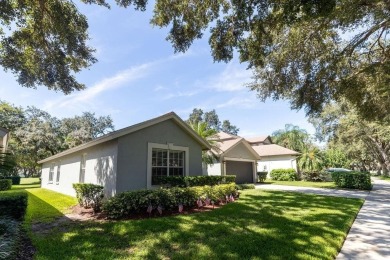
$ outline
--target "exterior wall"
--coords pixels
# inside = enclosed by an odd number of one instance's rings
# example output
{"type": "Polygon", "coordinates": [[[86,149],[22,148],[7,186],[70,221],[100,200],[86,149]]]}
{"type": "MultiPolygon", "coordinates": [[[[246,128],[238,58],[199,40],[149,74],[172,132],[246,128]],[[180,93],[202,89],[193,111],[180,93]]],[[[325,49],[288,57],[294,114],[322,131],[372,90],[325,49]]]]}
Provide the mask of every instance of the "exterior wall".
{"type": "Polygon", "coordinates": [[[228,153],[224,154],[224,157],[229,157],[243,159],[247,159],[256,160],[256,158],[254,156],[243,143],[239,143],[231,150],[228,153]]]}
{"type": "Polygon", "coordinates": [[[260,161],[258,161],[257,166],[257,171],[267,171],[269,175],[269,173],[274,169],[276,169],[283,168],[281,169],[292,168],[296,170],[297,170],[296,160],[296,156],[287,155],[285,156],[274,156],[262,157],[260,161]]]}
{"type": "Polygon", "coordinates": [[[189,151],[189,170],[188,175],[193,176],[202,175],[202,150],[200,144],[191,136],[183,130],[172,120],[167,120],[155,125],[148,127],[136,132],[123,136],[118,139],[117,192],[121,192],[131,190],[143,189],[147,188],[147,173],[148,143],[166,144],[170,143],[176,146],[188,147],[189,151]]]}
{"type": "Polygon", "coordinates": [[[213,165],[209,165],[207,168],[207,175],[218,175],[218,176],[222,175],[221,163],[214,163],[213,165]]]}
{"type": "Polygon", "coordinates": [[[41,188],[45,188],[69,195],[75,196],[75,192],[72,186],[73,183],[78,183],[80,174],[80,164],[82,155],[86,153],[85,183],[89,183],[103,185],[105,189],[106,196],[111,197],[116,193],[117,141],[115,140],[94,146],[78,152],[47,162],[42,165],[42,172],[41,176],[42,180],[41,188]],[[50,167],[53,162],[55,163],[53,178],[53,182],[49,184],[49,177],[50,167]],[[58,184],[56,183],[57,169],[59,162],[60,164],[60,179],[58,184]]]}

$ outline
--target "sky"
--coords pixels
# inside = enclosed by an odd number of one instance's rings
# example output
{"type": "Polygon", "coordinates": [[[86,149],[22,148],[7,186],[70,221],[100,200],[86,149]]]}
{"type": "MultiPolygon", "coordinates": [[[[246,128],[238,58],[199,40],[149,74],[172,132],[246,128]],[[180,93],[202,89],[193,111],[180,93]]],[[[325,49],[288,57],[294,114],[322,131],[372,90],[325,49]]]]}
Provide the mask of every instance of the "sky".
{"type": "Polygon", "coordinates": [[[307,121],[304,111],[291,110],[288,101],[271,101],[261,102],[256,96],[255,92],[249,90],[244,84],[252,82],[252,71],[246,70],[247,64],[240,64],[236,56],[230,63],[217,63],[212,60],[207,34],[201,39],[196,41],[186,53],[175,53],[169,42],[165,40],[169,29],[150,26],[152,5],[145,12],[135,11],[131,8],[125,9],[112,5],[110,10],[103,7],[80,4],[78,9],[87,16],[89,27],[90,45],[96,49],[95,56],[99,61],[76,75],[77,80],[86,85],[87,89],[67,95],[50,90],[43,86],[33,89],[21,87],[12,73],[0,70],[0,99],[21,107],[35,106],[59,118],[72,117],[86,111],[94,112],[98,115],[111,115],[116,129],[126,127],[161,115],[173,111],[186,121],[193,108],[200,108],[205,112],[215,109],[221,121],[227,119],[240,129],[239,135],[246,137],[271,134],[276,130],[284,128],[285,124],[297,125],[313,134],[315,129],[307,121]]]}

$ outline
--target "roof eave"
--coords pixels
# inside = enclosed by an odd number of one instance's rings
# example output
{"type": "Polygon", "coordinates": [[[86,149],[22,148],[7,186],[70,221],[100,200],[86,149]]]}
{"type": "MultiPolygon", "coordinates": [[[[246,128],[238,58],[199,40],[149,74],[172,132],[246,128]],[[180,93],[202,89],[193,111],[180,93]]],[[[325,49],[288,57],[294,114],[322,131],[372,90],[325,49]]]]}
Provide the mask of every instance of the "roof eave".
{"type": "Polygon", "coordinates": [[[203,150],[207,150],[211,149],[211,145],[207,141],[202,138],[181,119],[178,115],[173,112],[171,112],[164,115],[121,129],[105,135],[96,139],[86,143],[67,150],[62,152],[39,161],[38,160],[38,164],[40,164],[77,152],[99,144],[113,140],[118,138],[124,135],[132,133],[167,120],[172,119],[184,130],[194,138],[201,146],[203,150]]]}

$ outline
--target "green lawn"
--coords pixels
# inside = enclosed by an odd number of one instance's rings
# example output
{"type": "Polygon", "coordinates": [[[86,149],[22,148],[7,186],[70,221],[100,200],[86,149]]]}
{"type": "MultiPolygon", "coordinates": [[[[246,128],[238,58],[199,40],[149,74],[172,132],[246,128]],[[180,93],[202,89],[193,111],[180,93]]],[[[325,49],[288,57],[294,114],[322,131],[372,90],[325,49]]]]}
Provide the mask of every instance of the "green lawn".
{"type": "Polygon", "coordinates": [[[21,180],[20,185],[13,185],[12,188],[14,190],[26,189],[39,188],[40,186],[40,182],[39,178],[21,178],[21,180]]]}
{"type": "Polygon", "coordinates": [[[380,176],[378,177],[382,180],[385,180],[390,181],[390,177],[388,176],[380,176]]]}
{"type": "Polygon", "coordinates": [[[300,181],[277,181],[269,179],[268,179],[263,183],[266,184],[279,185],[296,186],[307,187],[326,188],[337,188],[336,184],[333,182],[320,182],[300,181]]]}
{"type": "Polygon", "coordinates": [[[70,196],[63,195],[56,192],[45,189],[37,188],[32,189],[27,189],[28,195],[28,205],[25,220],[26,223],[37,223],[35,222],[45,223],[50,222],[68,212],[70,207],[77,204],[77,199],[70,196]]]}
{"type": "MultiPolygon", "coordinates": [[[[128,220],[104,222],[65,223],[42,233],[29,233],[37,250],[35,258],[39,259],[239,259],[334,259],[338,252],[355,217],[363,202],[363,200],[320,196],[286,192],[253,190],[245,190],[239,200],[214,211],[188,215],[138,220],[128,220]]],[[[28,190],[31,200],[28,207],[27,219],[29,224],[48,220],[66,210],[67,206],[71,205],[76,201],[68,197],[42,189],[28,190]],[[43,217],[50,214],[50,218],[43,217]]]]}

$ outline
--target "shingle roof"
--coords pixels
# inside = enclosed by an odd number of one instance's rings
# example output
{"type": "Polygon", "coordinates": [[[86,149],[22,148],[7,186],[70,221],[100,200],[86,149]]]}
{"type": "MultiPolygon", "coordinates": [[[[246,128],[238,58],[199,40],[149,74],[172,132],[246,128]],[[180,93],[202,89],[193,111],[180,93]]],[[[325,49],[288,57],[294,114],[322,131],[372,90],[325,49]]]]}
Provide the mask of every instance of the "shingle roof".
{"type": "Polygon", "coordinates": [[[301,154],[297,152],[281,146],[274,144],[266,144],[268,145],[252,146],[252,148],[262,157],[279,155],[297,155],[301,154]]]}
{"type": "Polygon", "coordinates": [[[257,136],[259,137],[246,138],[246,140],[250,143],[258,143],[263,142],[270,136],[257,136]]]}
{"type": "Polygon", "coordinates": [[[219,139],[218,144],[218,150],[217,152],[214,148],[213,151],[216,154],[221,154],[227,151],[232,147],[243,140],[243,138],[237,137],[238,138],[223,139],[219,139]]]}
{"type": "Polygon", "coordinates": [[[142,129],[156,124],[171,119],[177,123],[179,127],[180,127],[195,139],[201,145],[203,150],[209,150],[211,147],[209,143],[198,135],[193,129],[188,126],[178,115],[172,112],[160,116],[128,127],[110,133],[83,144],[67,150],[52,156],[42,160],[37,163],[40,164],[63,156],[69,154],[91,147],[98,144],[113,140],[124,135],[129,134],[142,129]]]}

